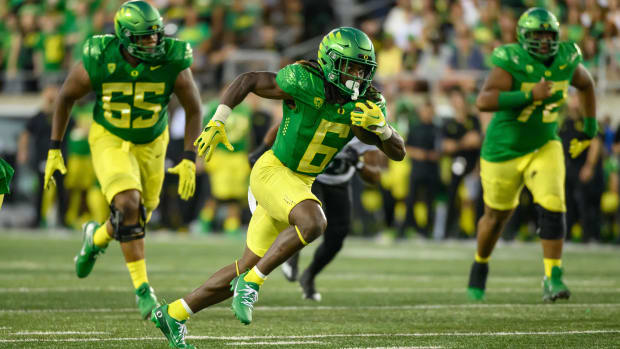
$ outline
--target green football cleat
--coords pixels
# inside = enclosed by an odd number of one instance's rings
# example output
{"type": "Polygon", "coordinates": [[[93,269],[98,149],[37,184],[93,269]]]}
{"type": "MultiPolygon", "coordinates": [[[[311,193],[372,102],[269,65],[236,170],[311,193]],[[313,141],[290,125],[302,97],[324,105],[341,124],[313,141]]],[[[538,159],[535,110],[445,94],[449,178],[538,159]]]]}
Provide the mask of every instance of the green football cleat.
{"type": "Polygon", "coordinates": [[[185,337],[187,333],[187,329],[185,325],[186,320],[178,321],[168,314],[168,304],[153,309],[150,320],[159,328],[168,340],[170,348],[195,349],[195,346],[185,343],[185,337]]]}
{"type": "Polygon", "coordinates": [[[84,278],[89,275],[93,268],[98,255],[105,252],[106,247],[97,247],[93,242],[94,233],[99,226],[96,222],[91,221],[83,224],[83,240],[81,249],[74,259],[78,278],[84,278]]]}
{"type": "Polygon", "coordinates": [[[470,300],[477,301],[483,301],[485,297],[485,290],[483,289],[478,288],[474,287],[468,287],[467,290],[468,297],[470,300]]]}
{"type": "Polygon", "coordinates": [[[469,280],[468,284],[467,293],[469,299],[475,301],[483,301],[485,297],[486,282],[488,275],[489,268],[487,263],[480,263],[474,262],[471,267],[469,280]]]}
{"type": "Polygon", "coordinates": [[[554,266],[552,269],[550,278],[544,277],[542,284],[543,290],[543,301],[550,301],[554,302],[558,299],[570,299],[570,292],[566,285],[563,283],[562,276],[563,271],[560,267],[554,266]]]}
{"type": "Polygon", "coordinates": [[[152,310],[160,306],[153,289],[148,283],[144,282],[135,290],[136,298],[136,302],[140,312],[142,318],[146,320],[151,314],[152,310]]]}
{"type": "Polygon", "coordinates": [[[260,286],[253,282],[248,282],[243,279],[248,274],[249,270],[244,273],[234,278],[230,283],[231,289],[234,293],[231,307],[237,319],[239,319],[243,324],[248,325],[252,322],[252,317],[253,305],[258,299],[258,293],[260,286]]]}

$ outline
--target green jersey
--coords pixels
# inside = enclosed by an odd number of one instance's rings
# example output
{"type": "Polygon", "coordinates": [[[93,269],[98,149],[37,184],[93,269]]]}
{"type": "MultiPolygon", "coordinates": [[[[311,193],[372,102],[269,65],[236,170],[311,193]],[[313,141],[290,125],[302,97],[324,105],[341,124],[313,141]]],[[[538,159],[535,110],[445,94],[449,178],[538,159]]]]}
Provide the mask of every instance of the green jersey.
{"type": "Polygon", "coordinates": [[[167,106],[178,74],[191,65],[193,58],[190,44],[170,38],[165,38],[166,57],[162,60],[154,63],[142,62],[134,68],[122,57],[119,39],[111,35],[97,35],[88,39],[84,45],[82,58],[84,66],[89,75],[92,88],[96,94],[96,101],[93,114],[94,120],[112,133],[125,140],[138,144],[149,143],[159,136],[166,128],[168,120],[167,106]]]}
{"type": "MultiPolygon", "coordinates": [[[[283,118],[279,128],[275,142],[272,148],[276,157],[288,168],[298,173],[312,176],[316,176],[322,173],[335,154],[341,150],[348,141],[352,138],[350,113],[354,110],[356,102],[364,102],[365,98],[361,97],[356,101],[350,101],[344,104],[333,104],[325,102],[325,84],[320,71],[299,63],[294,63],[283,68],[277,73],[276,81],[280,88],[295,99],[294,109],[283,100],[283,118]]],[[[385,99],[381,95],[381,101],[377,103],[385,113],[385,99]]]]}
{"type": "Polygon", "coordinates": [[[501,110],[496,112],[488,127],[481,151],[481,157],[488,161],[496,162],[510,160],[534,151],[552,139],[559,139],[557,134],[559,109],[564,103],[573,74],[578,65],[582,60],[581,52],[576,44],[568,42],[561,42],[557,53],[552,64],[548,67],[533,57],[518,44],[509,44],[498,47],[493,51],[492,58],[493,64],[505,70],[511,74],[513,79],[512,90],[529,91],[544,77],[547,81],[553,81],[553,93],[551,97],[541,101],[535,101],[521,109],[501,110]]]}
{"type": "MultiPolygon", "coordinates": [[[[248,152],[251,123],[251,117],[252,111],[248,104],[242,102],[234,108],[226,121],[225,126],[226,133],[229,141],[234,148],[234,152],[248,152]]],[[[210,120],[214,114],[220,101],[216,99],[211,101],[205,105],[205,116],[202,122],[206,125],[210,120]]],[[[222,143],[218,144],[218,148],[223,149],[227,149],[222,143]]]]}

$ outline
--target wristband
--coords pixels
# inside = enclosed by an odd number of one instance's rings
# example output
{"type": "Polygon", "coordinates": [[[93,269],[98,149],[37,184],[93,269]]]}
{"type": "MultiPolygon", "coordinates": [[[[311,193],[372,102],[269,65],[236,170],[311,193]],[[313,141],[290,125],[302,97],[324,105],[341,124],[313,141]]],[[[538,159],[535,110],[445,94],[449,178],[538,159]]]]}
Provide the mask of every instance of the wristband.
{"type": "Polygon", "coordinates": [[[524,91],[504,91],[499,93],[498,101],[498,105],[499,109],[508,109],[521,107],[529,104],[533,101],[533,97],[531,91],[524,92],[524,91]]]}
{"type": "Polygon", "coordinates": [[[211,120],[214,121],[220,121],[224,125],[231,112],[232,111],[230,107],[224,104],[219,104],[211,120]]]}
{"type": "Polygon", "coordinates": [[[58,140],[50,140],[49,150],[50,149],[60,149],[62,141],[58,140]]]}
{"type": "Polygon", "coordinates": [[[197,156],[196,153],[197,152],[191,151],[185,150],[182,155],[182,159],[186,159],[192,162],[195,162],[197,156]]]}
{"type": "Polygon", "coordinates": [[[595,137],[598,131],[598,125],[596,117],[584,117],[584,126],[583,131],[590,139],[595,137]]]}
{"type": "Polygon", "coordinates": [[[393,132],[391,127],[390,126],[386,124],[384,127],[385,127],[384,131],[378,135],[381,141],[385,141],[391,138],[393,132]]]}

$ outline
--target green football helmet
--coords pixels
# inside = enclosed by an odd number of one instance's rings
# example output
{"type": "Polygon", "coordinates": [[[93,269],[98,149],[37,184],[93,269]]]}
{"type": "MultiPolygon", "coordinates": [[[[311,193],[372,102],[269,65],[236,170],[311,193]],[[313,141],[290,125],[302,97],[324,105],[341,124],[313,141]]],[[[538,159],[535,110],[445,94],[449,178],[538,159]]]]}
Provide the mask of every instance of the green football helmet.
{"type": "Polygon", "coordinates": [[[556,17],[548,10],[541,8],[531,8],[521,15],[517,24],[517,39],[520,45],[529,53],[534,57],[541,60],[546,60],[552,57],[557,53],[559,45],[559,23],[556,17]],[[549,32],[553,33],[553,38],[549,40],[541,40],[535,37],[534,32],[549,32]],[[543,43],[547,43],[549,47],[548,52],[539,52],[543,43]]]}
{"type": "Polygon", "coordinates": [[[377,67],[374,48],[372,42],[365,33],[355,28],[347,27],[342,27],[333,30],[324,37],[320,44],[318,52],[318,62],[327,81],[333,84],[346,94],[351,96],[354,101],[359,96],[363,96],[370,85],[374,76],[377,67]],[[363,66],[363,76],[355,76],[347,73],[350,63],[355,63],[363,66]],[[341,76],[345,76],[350,79],[344,83],[341,80],[341,76]]]}
{"type": "Polygon", "coordinates": [[[163,21],[157,9],[150,5],[148,2],[139,0],[125,2],[119,9],[114,16],[115,33],[118,38],[130,55],[146,62],[154,62],[164,57],[165,51],[163,37],[163,21]],[[158,38],[155,46],[146,46],[140,44],[140,38],[144,36],[148,36],[156,34],[158,38]]]}

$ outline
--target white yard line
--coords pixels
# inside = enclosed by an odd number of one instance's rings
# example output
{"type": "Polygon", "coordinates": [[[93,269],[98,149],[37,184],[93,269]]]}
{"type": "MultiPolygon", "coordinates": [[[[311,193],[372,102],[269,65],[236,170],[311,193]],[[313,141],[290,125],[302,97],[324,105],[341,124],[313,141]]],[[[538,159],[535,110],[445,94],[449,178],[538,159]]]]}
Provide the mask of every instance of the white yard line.
{"type": "Polygon", "coordinates": [[[18,332],[8,333],[11,335],[60,335],[77,334],[84,335],[103,334],[107,334],[108,332],[85,331],[22,331],[18,332]]]}
{"type": "Polygon", "coordinates": [[[437,346],[410,346],[402,347],[404,346],[399,346],[397,347],[363,347],[343,348],[346,349],[439,349],[443,347],[437,346]]]}
{"type": "Polygon", "coordinates": [[[227,340],[282,339],[302,339],[325,338],[360,337],[431,337],[454,336],[462,336],[466,337],[473,336],[515,336],[538,335],[568,335],[593,334],[620,333],[620,330],[610,329],[606,330],[595,330],[573,331],[523,332],[450,332],[441,333],[439,332],[431,333],[400,333],[392,334],[388,333],[384,334],[376,333],[360,334],[356,333],[352,334],[298,335],[300,336],[235,336],[227,337],[205,336],[187,336],[188,339],[208,339],[227,340]]]}
{"type": "MultiPolygon", "coordinates": [[[[464,288],[415,288],[417,289],[408,288],[366,287],[352,289],[348,288],[322,288],[321,291],[325,293],[356,293],[381,294],[385,293],[398,294],[423,294],[427,293],[440,294],[452,294],[465,293],[464,288]]],[[[84,288],[50,287],[52,288],[0,288],[0,293],[70,293],[78,291],[93,292],[114,292],[125,293],[129,292],[127,287],[84,288]]],[[[540,293],[540,287],[500,287],[496,288],[490,287],[487,293],[540,293]]],[[[578,287],[571,287],[572,292],[591,293],[603,294],[610,293],[620,293],[620,288],[603,287],[597,286],[596,288],[578,287]]],[[[276,289],[270,290],[270,293],[300,293],[299,289],[294,288],[288,289],[276,289]]],[[[159,288],[159,292],[186,292],[187,288],[159,288]]]]}
{"type": "Polygon", "coordinates": [[[226,345],[235,346],[241,346],[248,345],[246,346],[263,345],[294,345],[317,344],[324,344],[323,342],[315,341],[275,341],[273,342],[267,341],[263,342],[234,342],[226,343],[226,345]]]}
{"type": "MultiPolygon", "coordinates": [[[[533,332],[522,332],[518,331],[512,332],[456,332],[434,333],[386,333],[382,334],[378,333],[372,333],[362,334],[358,333],[346,334],[323,334],[311,335],[289,336],[235,336],[231,337],[225,336],[187,336],[186,339],[209,340],[231,340],[235,341],[262,340],[270,340],[274,339],[287,340],[333,338],[366,337],[364,338],[375,337],[442,337],[446,336],[451,337],[473,337],[482,336],[486,337],[509,336],[559,336],[589,334],[615,334],[620,333],[620,330],[610,329],[606,330],[563,331],[533,332]]],[[[161,341],[166,339],[162,337],[138,337],[136,338],[75,338],[55,339],[35,338],[13,339],[0,339],[0,343],[37,342],[87,342],[110,341],[143,341],[148,340],[161,341]]],[[[268,344],[276,344],[280,342],[269,342],[268,344]]]]}
{"type": "MultiPolygon", "coordinates": [[[[297,311],[340,310],[414,310],[441,309],[475,309],[498,308],[543,308],[547,309],[564,308],[615,308],[620,307],[620,303],[593,303],[589,304],[585,303],[575,304],[570,303],[564,304],[555,304],[538,303],[534,304],[435,304],[405,305],[383,306],[259,306],[254,308],[260,311],[272,311],[293,310],[297,311]]],[[[136,312],[136,308],[87,308],[83,309],[0,309],[0,314],[5,313],[77,313],[81,312],[86,313],[113,313],[136,312]]],[[[207,311],[230,311],[229,306],[215,306],[207,311]]]]}

